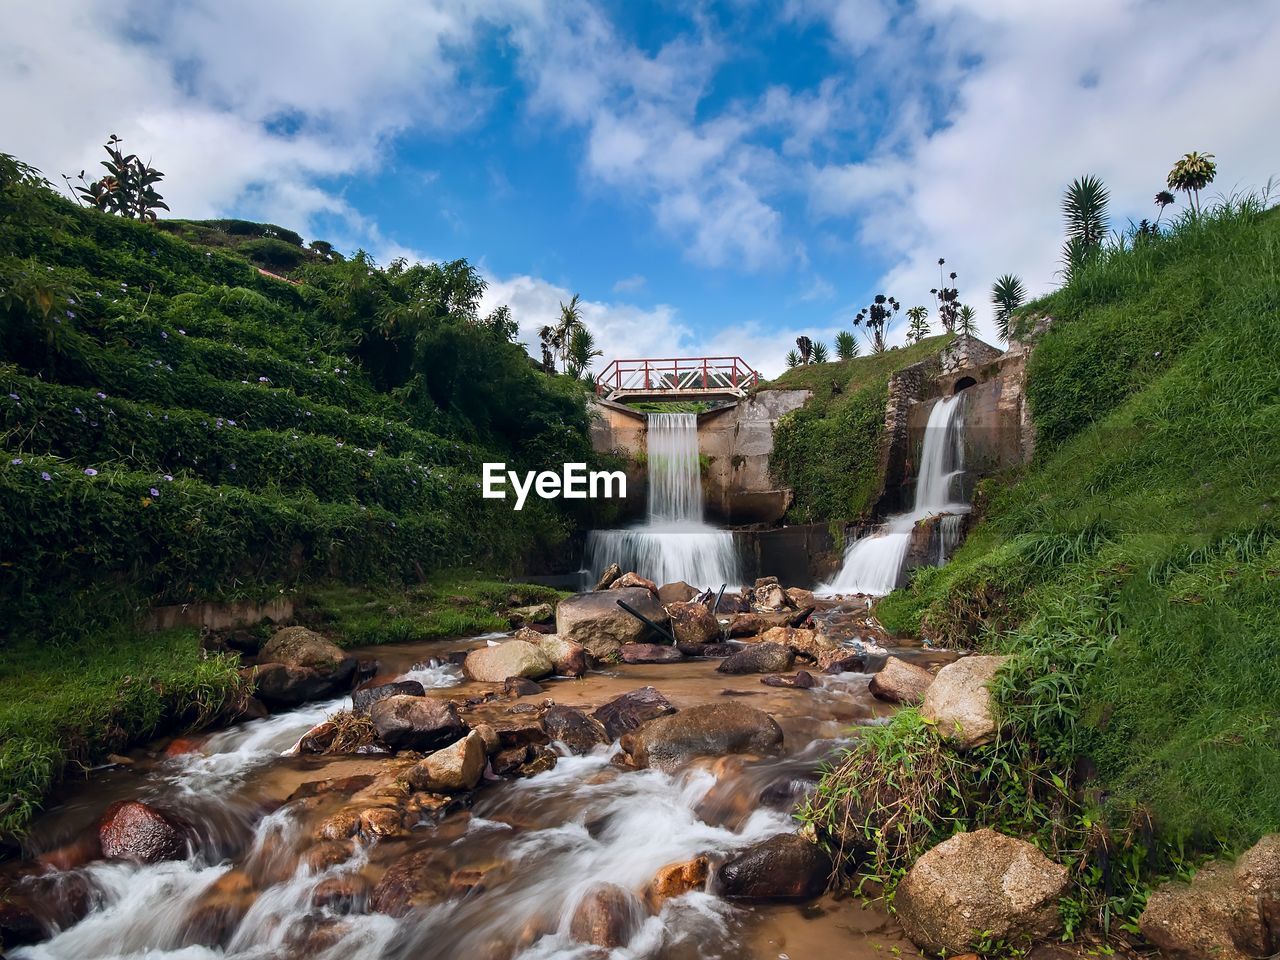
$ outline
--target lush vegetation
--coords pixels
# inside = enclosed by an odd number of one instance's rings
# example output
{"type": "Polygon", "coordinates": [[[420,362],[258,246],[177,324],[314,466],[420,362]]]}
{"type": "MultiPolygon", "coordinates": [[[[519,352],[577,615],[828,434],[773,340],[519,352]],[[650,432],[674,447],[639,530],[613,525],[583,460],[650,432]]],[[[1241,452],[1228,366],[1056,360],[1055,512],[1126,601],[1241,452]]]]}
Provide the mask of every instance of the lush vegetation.
{"type": "Polygon", "coordinates": [[[776,426],[770,468],[778,483],[795,491],[795,500],[786,517],[791,522],[814,522],[858,519],[873,510],[881,482],[879,460],[889,379],[895,371],[937,354],[951,339],[950,334],[921,340],[912,345],[842,361],[796,366],[768,384],[766,389],[809,389],[813,395],[803,408],[781,418],[776,426]]]}
{"type": "Polygon", "coordinates": [[[856,848],[867,872],[890,879],[905,861],[893,843],[919,851],[957,828],[985,822],[1023,831],[1076,868],[1077,888],[1066,912],[1070,931],[1086,921],[1129,923],[1141,909],[1147,882],[1182,866],[1186,852],[1237,849],[1280,827],[1280,738],[1275,707],[1280,681],[1280,526],[1276,518],[1280,453],[1280,216],[1255,196],[1184,214],[1168,232],[1135,231],[1080,260],[1063,289],[1012,316],[1015,334],[1041,315],[1055,318],[1030,361],[1028,392],[1039,443],[1033,464],[1017,475],[987,481],[978,495],[982,520],[949,566],[920,572],[911,587],[882,600],[876,613],[890,630],[921,633],[939,643],[1013,654],[995,692],[1009,735],[989,748],[930,762],[936,740],[911,711],[872,734],[828,777],[809,813],[817,826],[856,848]],[[874,832],[894,809],[895,789],[926,797],[943,813],[898,835],[874,832]],[[901,766],[904,751],[921,757],[917,769],[901,766]]]}
{"type": "MultiPolygon", "coordinates": [[[[0,643],[5,701],[0,737],[0,833],[19,827],[67,762],[88,760],[165,722],[201,722],[239,694],[240,682],[231,659],[203,657],[195,635],[138,636],[134,624],[151,605],[303,591],[313,613],[354,644],[504,627],[496,613],[514,590],[491,575],[559,554],[589,501],[532,502],[518,514],[480,499],[479,464],[492,459],[523,470],[569,460],[593,463],[582,382],[543,371],[513,339],[516,328],[505,307],[483,317],[477,309],[484,282],[466,261],[378,266],[362,251],[348,257],[283,227],[239,221],[155,221],[158,175],[112,142],[107,177],[80,188],[81,205],[54,194],[34,169],[0,154],[0,643]],[[356,586],[385,614],[401,598],[402,616],[356,616],[356,586]],[[492,571],[481,584],[437,573],[465,565],[492,571]]],[[[592,347],[579,336],[567,362],[592,359],[592,347]]],[[[542,598],[547,591],[519,588],[519,597],[542,598]]]]}

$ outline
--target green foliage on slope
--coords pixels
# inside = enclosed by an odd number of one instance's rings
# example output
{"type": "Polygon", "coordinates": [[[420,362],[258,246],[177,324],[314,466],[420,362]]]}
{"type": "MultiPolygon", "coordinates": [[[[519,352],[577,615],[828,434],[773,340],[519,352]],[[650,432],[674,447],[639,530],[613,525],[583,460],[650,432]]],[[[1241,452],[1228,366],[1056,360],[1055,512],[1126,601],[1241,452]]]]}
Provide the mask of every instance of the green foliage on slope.
{"type": "Polygon", "coordinates": [[[858,519],[873,510],[880,488],[879,461],[889,378],[898,370],[936,355],[953,337],[942,334],[905,347],[844,361],[795,367],[767,384],[766,389],[808,389],[813,394],[804,407],[781,418],[776,426],[770,468],[777,483],[795,491],[795,500],[786,517],[791,522],[814,522],[858,519]]]}

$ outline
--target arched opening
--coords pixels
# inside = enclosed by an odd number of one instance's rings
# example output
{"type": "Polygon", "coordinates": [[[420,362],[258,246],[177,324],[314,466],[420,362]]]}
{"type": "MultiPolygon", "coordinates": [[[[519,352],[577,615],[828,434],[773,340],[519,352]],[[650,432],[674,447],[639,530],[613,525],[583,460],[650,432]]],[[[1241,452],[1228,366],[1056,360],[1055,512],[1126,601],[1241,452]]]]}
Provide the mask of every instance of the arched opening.
{"type": "Polygon", "coordinates": [[[963,390],[976,384],[977,381],[972,377],[966,376],[959,379],[955,384],[953,390],[953,394],[957,394],[963,390]]]}

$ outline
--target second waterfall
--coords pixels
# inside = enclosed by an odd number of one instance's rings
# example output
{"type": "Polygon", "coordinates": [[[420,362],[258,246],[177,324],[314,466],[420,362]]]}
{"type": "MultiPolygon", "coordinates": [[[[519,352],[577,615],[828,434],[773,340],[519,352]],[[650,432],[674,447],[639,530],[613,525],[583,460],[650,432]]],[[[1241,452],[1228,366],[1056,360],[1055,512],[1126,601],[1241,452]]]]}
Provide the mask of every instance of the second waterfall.
{"type": "Polygon", "coordinates": [[[625,571],[632,570],[660,585],[682,580],[699,587],[717,587],[721,584],[740,585],[743,576],[732,533],[712,527],[703,520],[703,500],[696,414],[647,414],[647,516],[644,523],[630,529],[591,531],[587,537],[585,565],[590,576],[598,576],[609,563],[616,562],[625,571]]]}

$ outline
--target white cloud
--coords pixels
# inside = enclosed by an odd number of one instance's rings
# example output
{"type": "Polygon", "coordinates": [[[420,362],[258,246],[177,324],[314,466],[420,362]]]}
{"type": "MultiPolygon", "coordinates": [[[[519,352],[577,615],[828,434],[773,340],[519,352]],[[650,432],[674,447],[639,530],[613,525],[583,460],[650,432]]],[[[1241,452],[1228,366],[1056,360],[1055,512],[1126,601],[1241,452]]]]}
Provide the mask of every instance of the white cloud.
{"type": "Polygon", "coordinates": [[[644,288],[647,282],[647,278],[639,273],[617,280],[612,288],[614,293],[621,293],[634,292],[644,288]]]}
{"type": "MultiPolygon", "coordinates": [[[[985,0],[929,0],[919,11],[925,25],[947,22],[952,34],[934,58],[942,63],[977,54],[982,62],[960,78],[946,123],[931,131],[923,128],[890,157],[815,167],[810,176],[811,208],[818,216],[851,216],[861,221],[863,242],[873,240],[895,259],[881,286],[907,304],[932,303],[927,291],[937,284],[937,258],[943,255],[958,273],[961,296],[977,308],[991,337],[989,288],[996,275],[1018,272],[1034,294],[1055,286],[1061,236],[1058,202],[1065,185],[1078,174],[1100,175],[1112,191],[1113,227],[1155,213],[1151,201],[1173,161],[1192,148],[1217,153],[1220,166],[1217,187],[1260,186],[1276,171],[1275,138],[1267,119],[1275,107],[1274,63],[1280,62],[1280,6],[1262,1],[1219,4],[1209,8],[1181,0],[1163,4],[1110,0],[990,3],[985,0]]],[[[864,3],[826,4],[836,32],[864,3]]],[[[855,48],[866,38],[850,37],[855,48]]]]}

